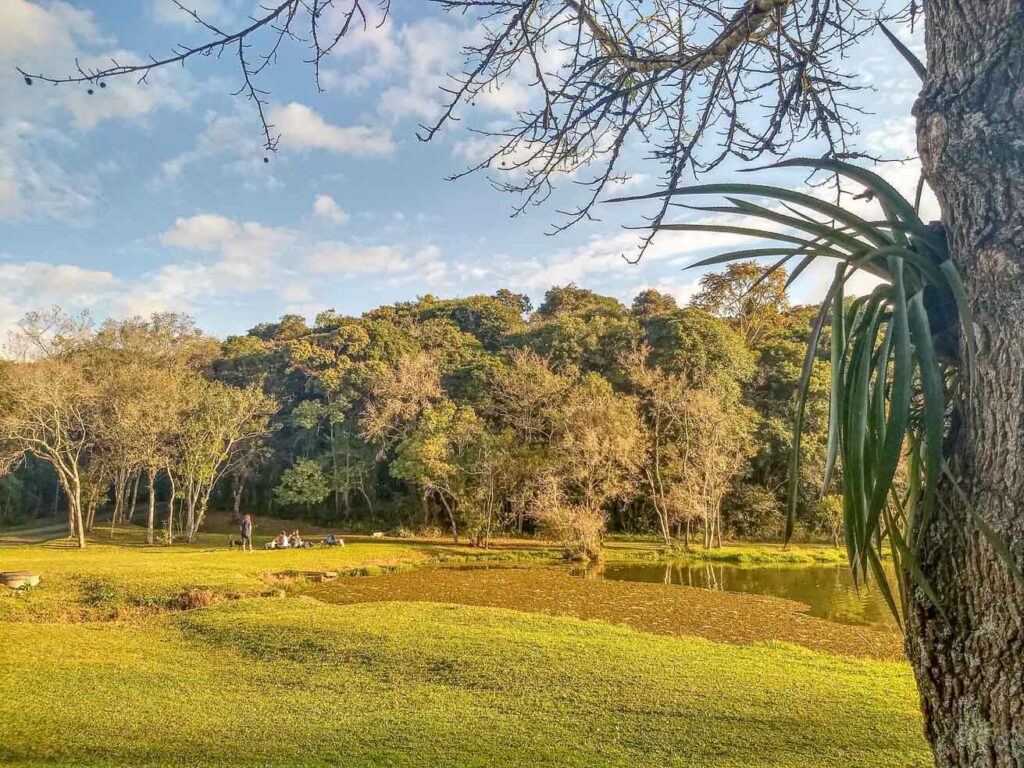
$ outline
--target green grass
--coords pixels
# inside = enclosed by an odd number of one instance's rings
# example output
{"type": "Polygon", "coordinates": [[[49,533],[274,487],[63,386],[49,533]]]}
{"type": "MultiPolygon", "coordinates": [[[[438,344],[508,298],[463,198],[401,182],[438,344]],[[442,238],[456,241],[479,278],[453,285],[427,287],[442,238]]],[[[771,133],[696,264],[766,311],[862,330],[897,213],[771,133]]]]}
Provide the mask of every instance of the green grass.
{"type": "Polygon", "coordinates": [[[650,635],[603,624],[492,609],[415,603],[332,606],[304,599],[242,601],[168,616],[142,626],[73,624],[7,625],[0,629],[7,650],[0,662],[0,759],[6,764],[461,766],[923,766],[928,763],[911,676],[902,663],[844,661],[785,645],[743,647],[650,635]]]}
{"type": "Polygon", "coordinates": [[[605,558],[608,562],[639,560],[669,560],[681,562],[717,562],[738,565],[788,565],[839,564],[847,562],[845,552],[839,548],[823,545],[792,545],[784,548],[782,544],[759,543],[728,544],[720,548],[706,550],[698,545],[687,549],[681,546],[667,547],[660,543],[649,540],[620,541],[608,541],[605,551],[605,558]]]}
{"type": "Polygon", "coordinates": [[[43,575],[43,587],[18,596],[0,595],[0,620],[35,621],[61,620],[66,621],[129,619],[163,610],[187,591],[207,592],[213,599],[246,597],[297,586],[293,573],[304,571],[333,571],[365,575],[427,562],[448,552],[397,543],[364,542],[352,543],[343,548],[282,551],[255,550],[252,554],[226,550],[223,537],[217,537],[215,549],[211,540],[201,541],[198,546],[142,547],[93,543],[81,551],[59,544],[0,548],[0,570],[30,570],[43,575]]]}
{"type": "MultiPolygon", "coordinates": [[[[845,659],[778,642],[744,646],[648,633],[606,623],[480,606],[406,602],[330,605],[294,593],[305,584],[275,575],[292,570],[334,570],[361,574],[413,567],[439,559],[464,560],[477,556],[473,550],[420,542],[351,542],[343,549],[245,553],[226,551],[217,536],[195,547],[153,548],[91,544],[84,552],[56,545],[0,547],[0,570],[39,570],[44,585],[26,594],[0,594],[0,764],[26,765],[658,766],[924,766],[929,764],[912,677],[905,662],[845,659]],[[206,608],[183,611],[177,597],[197,589],[214,601],[206,608]]],[[[542,556],[530,549],[504,554],[529,559],[542,556]]],[[[567,590],[585,580],[565,579],[567,590]]]]}

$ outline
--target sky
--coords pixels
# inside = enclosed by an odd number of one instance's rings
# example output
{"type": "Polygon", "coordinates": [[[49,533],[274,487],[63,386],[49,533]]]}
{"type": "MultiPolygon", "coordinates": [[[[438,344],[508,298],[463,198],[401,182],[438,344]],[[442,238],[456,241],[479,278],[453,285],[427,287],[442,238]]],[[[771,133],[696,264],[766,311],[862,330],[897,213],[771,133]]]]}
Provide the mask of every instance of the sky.
{"type": "MultiPolygon", "coordinates": [[[[123,63],[165,53],[175,43],[201,40],[201,30],[169,0],[50,1],[0,0],[0,316],[0,341],[26,311],[56,304],[100,319],[169,310],[187,312],[207,331],[223,337],[291,312],[311,317],[328,307],[353,316],[380,305],[431,294],[446,297],[510,290],[529,294],[537,304],[548,287],[572,283],[628,301],[640,290],[657,287],[684,302],[695,292],[701,272],[684,267],[738,241],[725,235],[662,234],[638,265],[622,258],[633,251],[643,210],[605,204],[599,218],[551,237],[558,210],[580,200],[583,192],[567,178],[551,202],[512,219],[513,198],[493,188],[482,172],[448,182],[478,155],[479,140],[470,128],[509,123],[535,95],[522,78],[460,110],[460,120],[427,144],[416,139],[417,126],[438,116],[447,75],[460,69],[459,47],[480,32],[472,19],[450,16],[425,0],[395,0],[385,26],[355,32],[325,67],[321,93],[300,47],[285,48],[279,63],[264,73],[270,119],[281,136],[278,151],[265,163],[259,123],[251,104],[233,95],[240,78],[233,60],[210,58],[151,74],[144,85],[122,77],[90,96],[84,86],[25,85],[15,68],[61,74],[116,58],[123,63]]],[[[911,70],[878,35],[849,63],[866,113],[853,145],[892,159],[914,155],[912,108],[918,85],[911,70]]],[[[242,22],[255,7],[251,0],[193,0],[189,4],[223,29],[242,22]]],[[[655,191],[662,168],[638,149],[627,158],[629,192],[655,191]]],[[[794,287],[794,300],[805,302],[820,298],[833,269],[825,263],[807,272],[794,287]]],[[[912,196],[919,167],[912,161],[882,166],[882,173],[912,196]]],[[[758,174],[759,183],[799,185],[802,178],[771,171],[758,174]]],[[[723,168],[701,181],[734,179],[735,168],[723,168]]],[[[898,32],[912,48],[921,46],[917,37],[904,28],[898,32]]],[[[853,289],[867,290],[871,281],[858,280],[853,289]]],[[[937,215],[931,199],[923,213],[937,215]]]]}

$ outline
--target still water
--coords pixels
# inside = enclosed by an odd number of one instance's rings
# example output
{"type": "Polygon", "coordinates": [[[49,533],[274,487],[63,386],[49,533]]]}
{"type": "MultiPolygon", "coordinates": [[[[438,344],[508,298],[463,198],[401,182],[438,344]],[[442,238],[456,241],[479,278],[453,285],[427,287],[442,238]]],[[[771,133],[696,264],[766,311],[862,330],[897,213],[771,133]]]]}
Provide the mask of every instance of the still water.
{"type": "Polygon", "coordinates": [[[746,567],[724,564],[669,563],[665,564],[613,564],[598,566],[577,572],[583,577],[690,586],[703,589],[758,594],[790,599],[807,605],[811,615],[836,622],[895,630],[896,624],[882,596],[874,585],[855,587],[849,568],[842,565],[785,567],[746,567]]]}

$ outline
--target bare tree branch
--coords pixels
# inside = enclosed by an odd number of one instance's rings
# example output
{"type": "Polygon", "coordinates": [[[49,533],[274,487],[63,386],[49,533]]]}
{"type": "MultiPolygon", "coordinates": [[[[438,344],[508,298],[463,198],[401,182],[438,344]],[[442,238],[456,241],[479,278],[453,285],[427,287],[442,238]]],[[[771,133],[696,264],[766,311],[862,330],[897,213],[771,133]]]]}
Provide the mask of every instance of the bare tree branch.
{"type": "MultiPolygon", "coordinates": [[[[878,22],[878,5],[859,0],[433,0],[449,13],[472,17],[479,39],[462,50],[465,66],[442,90],[445,102],[436,121],[421,127],[420,139],[428,141],[478,99],[510,83],[528,86],[532,99],[505,128],[471,128],[475,152],[466,170],[451,177],[491,169],[493,187],[517,195],[513,216],[548,200],[558,180],[568,180],[589,190],[580,206],[562,211],[553,233],[593,217],[604,190],[624,184],[639,154],[664,166],[661,184],[666,190],[729,161],[784,156],[797,142],[816,142],[822,154],[849,157],[848,140],[858,111],[848,98],[858,87],[842,65],[850,46],[878,22]]],[[[274,62],[285,40],[307,47],[318,89],[322,63],[354,29],[386,22],[390,0],[290,0],[265,7],[242,29],[226,31],[174,0],[210,37],[196,46],[177,46],[172,55],[140,64],[82,69],[69,76],[21,75],[53,84],[103,84],[106,78],[135,74],[142,83],[151,70],[222,52],[232,45],[243,77],[239,90],[256,106],[266,150],[275,151],[278,141],[267,116],[268,93],[258,87],[257,76],[274,62]]],[[[649,220],[656,228],[670,211],[665,198],[649,220]]],[[[914,11],[910,5],[885,18],[903,18],[914,11]]],[[[642,240],[638,258],[651,242],[649,236],[642,240]]]]}

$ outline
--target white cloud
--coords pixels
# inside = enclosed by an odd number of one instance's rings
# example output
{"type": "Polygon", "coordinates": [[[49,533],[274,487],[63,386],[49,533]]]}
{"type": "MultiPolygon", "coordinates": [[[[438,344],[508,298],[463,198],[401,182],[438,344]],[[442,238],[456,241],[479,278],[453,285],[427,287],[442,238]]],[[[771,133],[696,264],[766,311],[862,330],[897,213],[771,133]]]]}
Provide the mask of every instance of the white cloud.
{"type": "MultiPolygon", "coordinates": [[[[90,11],[79,10],[64,2],[55,2],[44,5],[18,0],[3,0],[3,23],[0,27],[0,70],[9,71],[19,67],[31,73],[61,75],[75,72],[78,65],[87,70],[109,66],[112,60],[127,65],[140,63],[146,60],[132,52],[117,48],[112,41],[101,34],[90,11]]],[[[115,119],[135,120],[162,108],[181,108],[188,104],[188,95],[192,89],[188,73],[173,68],[153,71],[144,85],[138,85],[133,77],[105,80],[102,87],[85,84],[69,84],[56,87],[37,81],[30,87],[19,77],[0,77],[0,101],[4,106],[4,119],[18,118],[40,122],[62,112],[69,112],[78,128],[89,129],[106,120],[115,119]]]]}
{"type": "Polygon", "coordinates": [[[89,269],[69,264],[53,264],[30,261],[18,263],[0,263],[0,283],[3,287],[3,292],[0,296],[0,339],[6,339],[11,331],[15,330],[17,322],[29,311],[56,304],[71,312],[90,308],[103,301],[122,284],[110,271],[89,269]]]}
{"type": "Polygon", "coordinates": [[[0,220],[28,217],[48,217],[72,219],[86,211],[98,194],[98,181],[93,173],[69,174],[54,158],[56,148],[67,145],[67,139],[58,132],[48,129],[41,129],[24,121],[13,121],[6,123],[0,122],[0,220]]]}
{"type": "Polygon", "coordinates": [[[14,264],[0,264],[0,284],[4,285],[5,291],[17,295],[24,295],[53,302],[83,305],[95,300],[97,296],[118,284],[118,280],[110,271],[92,270],[69,264],[51,264],[39,262],[25,262],[14,264]]]}
{"type": "Polygon", "coordinates": [[[13,218],[27,215],[72,218],[84,212],[100,193],[95,173],[68,170],[78,147],[75,131],[87,131],[103,121],[115,120],[139,122],[160,109],[184,107],[188,102],[188,74],[177,70],[153,72],[147,85],[138,86],[133,78],[110,80],[89,95],[89,85],[64,85],[56,87],[37,81],[30,87],[12,71],[18,66],[32,73],[64,74],[75,70],[77,61],[84,68],[108,64],[113,57],[123,64],[142,61],[131,52],[118,50],[114,42],[102,35],[90,11],[80,10],[65,2],[34,3],[23,0],[0,0],[3,22],[0,26],[0,71],[8,73],[0,79],[0,201],[0,218],[13,218]]]}
{"type": "MultiPolygon", "coordinates": [[[[359,61],[357,66],[332,67],[324,70],[320,80],[326,88],[349,93],[364,90],[373,83],[381,86],[377,109],[379,113],[395,120],[409,118],[428,123],[438,117],[449,96],[441,91],[442,86],[450,85],[450,75],[460,72],[464,65],[463,48],[482,39],[483,28],[463,26],[434,19],[424,19],[400,26],[390,22],[380,25],[372,23],[349,38],[346,47],[339,52],[343,61],[359,61]]],[[[485,88],[474,99],[474,105],[501,112],[514,112],[528,105],[530,94],[529,85],[536,73],[524,71],[508,73],[501,85],[485,88]]]]}
{"type": "Polygon", "coordinates": [[[342,225],[347,224],[350,218],[348,213],[344,211],[332,197],[325,194],[321,194],[316,197],[314,202],[313,209],[314,215],[319,218],[326,220],[335,224],[342,225]]]}
{"type": "Polygon", "coordinates": [[[377,246],[357,247],[342,243],[325,243],[318,243],[308,255],[305,262],[308,269],[314,272],[328,274],[351,275],[379,273],[398,273],[411,268],[411,262],[403,256],[400,249],[390,246],[377,246]]]}
{"type": "Polygon", "coordinates": [[[281,290],[281,297],[288,302],[306,302],[311,298],[312,290],[312,284],[305,281],[295,281],[286,283],[281,290]]]}
{"type": "MultiPolygon", "coordinates": [[[[104,87],[92,87],[94,94],[87,93],[91,86],[62,86],[55,89],[61,93],[64,108],[69,111],[78,127],[88,130],[107,120],[136,120],[146,117],[160,109],[183,109],[189,105],[188,89],[192,79],[183,70],[162,68],[150,73],[145,84],[138,84],[135,78],[115,78],[104,82],[104,87]]],[[[126,50],[109,50],[99,54],[79,57],[83,68],[90,69],[110,66],[112,59],[121,65],[134,65],[142,63],[146,60],[126,50]]],[[[62,65],[51,61],[49,67],[62,65]]]]}
{"type": "Polygon", "coordinates": [[[305,261],[306,268],[316,273],[349,276],[376,274],[387,274],[393,282],[399,283],[413,280],[427,284],[438,285],[446,278],[448,269],[438,246],[428,245],[410,253],[402,247],[391,245],[358,246],[337,242],[322,242],[314,245],[305,261]]]}
{"type": "Polygon", "coordinates": [[[280,148],[303,150],[320,149],[338,153],[362,157],[390,155],[395,150],[389,132],[365,126],[338,127],[329,123],[307,106],[293,102],[285,106],[272,110],[268,118],[281,137],[280,148]]]}
{"type": "Polygon", "coordinates": [[[875,154],[886,158],[901,159],[917,156],[916,123],[912,116],[899,119],[885,119],[880,127],[868,133],[865,138],[866,144],[869,151],[875,154]]]}
{"type": "Polygon", "coordinates": [[[409,116],[422,120],[431,120],[439,113],[443,99],[439,87],[444,84],[449,72],[455,71],[461,62],[460,51],[466,40],[466,35],[455,27],[439,21],[428,19],[401,28],[397,34],[397,46],[400,51],[395,84],[384,90],[380,98],[380,110],[385,114],[398,118],[409,116]]]}
{"type": "Polygon", "coordinates": [[[205,127],[197,139],[193,148],[162,163],[162,181],[173,182],[180,178],[187,169],[223,155],[233,155],[233,159],[226,160],[218,159],[216,165],[251,181],[258,181],[272,188],[278,186],[279,182],[264,161],[266,153],[258,138],[260,134],[255,128],[252,115],[238,114],[209,116],[205,127]]]}
{"type": "Polygon", "coordinates": [[[143,313],[170,309],[189,310],[202,303],[222,301],[249,293],[276,289],[288,274],[286,255],[296,240],[296,234],[284,228],[266,226],[255,222],[241,222],[216,214],[200,214],[192,217],[176,219],[174,226],[160,235],[160,243],[198,254],[195,260],[167,264],[140,278],[136,289],[116,298],[113,304],[116,312],[128,314],[143,313]]]}
{"type": "Polygon", "coordinates": [[[10,61],[24,61],[33,63],[74,52],[79,41],[99,43],[102,39],[90,11],[80,10],[65,2],[54,2],[44,6],[27,0],[4,0],[3,23],[0,27],[0,56],[10,61]]]}
{"type": "Polygon", "coordinates": [[[238,288],[266,285],[273,280],[273,272],[277,267],[277,260],[295,240],[295,235],[287,229],[266,226],[255,222],[240,223],[226,217],[214,214],[200,214],[192,217],[177,219],[173,227],[161,235],[160,239],[163,244],[200,252],[215,253],[219,256],[213,267],[226,278],[237,282],[233,284],[238,288]]]}

